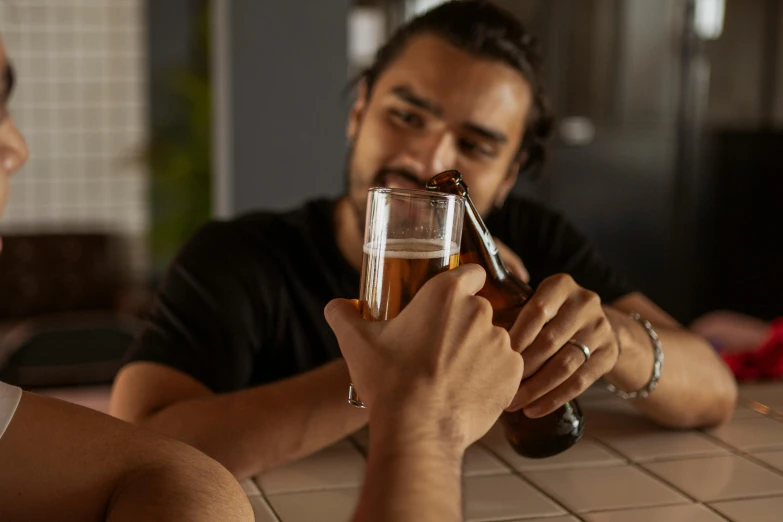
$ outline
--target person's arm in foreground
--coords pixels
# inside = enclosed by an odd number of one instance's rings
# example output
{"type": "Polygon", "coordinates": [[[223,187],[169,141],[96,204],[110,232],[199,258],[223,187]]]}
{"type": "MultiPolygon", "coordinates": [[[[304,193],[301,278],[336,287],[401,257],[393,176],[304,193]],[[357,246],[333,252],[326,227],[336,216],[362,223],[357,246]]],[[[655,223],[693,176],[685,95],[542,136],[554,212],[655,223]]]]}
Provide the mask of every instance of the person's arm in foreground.
{"type": "Polygon", "coordinates": [[[386,322],[370,322],[363,320],[350,301],[336,300],[327,305],[324,315],[337,336],[353,381],[370,412],[370,446],[365,482],[353,522],[391,522],[415,520],[458,521],[462,519],[461,486],[461,465],[465,449],[488,431],[513,397],[522,375],[522,358],[512,350],[508,333],[491,324],[492,310],[488,301],[474,295],[484,284],[484,271],[476,265],[465,265],[435,277],[425,285],[398,317],[386,322]]]}
{"type": "Polygon", "coordinates": [[[133,427],[123,422],[86,408],[30,393],[24,393],[15,414],[0,441],[0,520],[29,522],[59,520],[127,522],[134,521],[253,521],[253,514],[248,499],[230,473],[214,461],[191,447],[133,427]]]}

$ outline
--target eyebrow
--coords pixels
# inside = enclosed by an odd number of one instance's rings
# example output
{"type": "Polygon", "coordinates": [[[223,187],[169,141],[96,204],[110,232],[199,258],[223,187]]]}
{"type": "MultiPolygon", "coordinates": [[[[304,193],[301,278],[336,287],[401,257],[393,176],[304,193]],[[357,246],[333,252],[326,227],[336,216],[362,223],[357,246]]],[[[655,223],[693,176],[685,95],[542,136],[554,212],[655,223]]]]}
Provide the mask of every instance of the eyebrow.
{"type": "Polygon", "coordinates": [[[472,123],[464,123],[462,126],[470,131],[480,135],[487,139],[488,139],[497,143],[505,143],[509,140],[506,135],[500,132],[472,123]]]}
{"type": "Polygon", "coordinates": [[[410,88],[403,86],[398,86],[393,88],[391,92],[396,96],[406,102],[433,114],[438,117],[442,117],[444,112],[442,108],[434,102],[415,94],[410,88]]]}
{"type": "MultiPolygon", "coordinates": [[[[434,102],[416,94],[408,87],[404,86],[398,86],[393,88],[391,92],[400,99],[410,104],[420,108],[432,114],[437,117],[442,117],[444,113],[443,108],[434,102]]],[[[500,132],[472,122],[466,122],[462,125],[467,130],[497,143],[505,143],[509,140],[506,135],[500,132]]]]}

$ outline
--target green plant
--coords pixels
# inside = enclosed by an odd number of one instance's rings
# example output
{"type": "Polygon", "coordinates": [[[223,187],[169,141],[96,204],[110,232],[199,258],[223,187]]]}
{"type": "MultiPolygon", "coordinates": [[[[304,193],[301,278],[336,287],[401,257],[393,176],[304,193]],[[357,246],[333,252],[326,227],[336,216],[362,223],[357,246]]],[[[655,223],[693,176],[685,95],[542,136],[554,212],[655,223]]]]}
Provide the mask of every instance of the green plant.
{"type": "Polygon", "coordinates": [[[211,134],[212,130],[210,73],[209,68],[209,2],[202,2],[195,21],[196,30],[189,64],[172,70],[165,76],[167,96],[171,101],[166,121],[154,123],[152,130],[152,137],[147,154],[151,175],[150,195],[152,208],[149,242],[153,274],[158,275],[166,268],[177,251],[199,226],[211,217],[211,134]]]}

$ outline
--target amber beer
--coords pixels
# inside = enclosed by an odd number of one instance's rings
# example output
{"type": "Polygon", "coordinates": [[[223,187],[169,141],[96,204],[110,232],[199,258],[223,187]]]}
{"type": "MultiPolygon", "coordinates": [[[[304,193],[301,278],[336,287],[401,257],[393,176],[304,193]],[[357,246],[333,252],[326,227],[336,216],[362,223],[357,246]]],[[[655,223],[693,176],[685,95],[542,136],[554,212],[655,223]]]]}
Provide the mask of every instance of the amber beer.
{"type": "MultiPolygon", "coordinates": [[[[436,193],[424,190],[414,190],[373,187],[368,192],[359,303],[363,318],[370,320],[385,320],[395,318],[428,280],[440,273],[456,267],[459,263],[464,211],[464,199],[457,195],[436,193]]],[[[349,404],[358,407],[365,407],[359,396],[360,391],[350,384],[348,398],[349,404]]]]}
{"type": "Polygon", "coordinates": [[[370,320],[384,320],[396,317],[425,283],[435,275],[458,266],[459,262],[459,246],[454,242],[449,249],[444,249],[442,242],[423,239],[414,240],[390,239],[383,245],[365,244],[364,249],[360,295],[360,307],[363,317],[370,320]]]}
{"type": "MultiPolygon", "coordinates": [[[[493,323],[508,330],[514,323],[521,309],[533,293],[531,288],[507,269],[500,257],[492,236],[469,197],[468,189],[458,171],[452,170],[436,175],[426,184],[429,190],[460,195],[465,198],[465,218],[461,248],[461,263],[476,263],[482,265],[487,273],[486,284],[478,294],[489,300],[493,308],[493,323]]],[[[577,442],[582,435],[584,428],[583,416],[577,401],[573,400],[547,416],[535,419],[527,417],[522,410],[515,412],[504,412],[501,419],[507,439],[516,452],[528,458],[542,458],[555,455],[567,449],[577,442]]]]}

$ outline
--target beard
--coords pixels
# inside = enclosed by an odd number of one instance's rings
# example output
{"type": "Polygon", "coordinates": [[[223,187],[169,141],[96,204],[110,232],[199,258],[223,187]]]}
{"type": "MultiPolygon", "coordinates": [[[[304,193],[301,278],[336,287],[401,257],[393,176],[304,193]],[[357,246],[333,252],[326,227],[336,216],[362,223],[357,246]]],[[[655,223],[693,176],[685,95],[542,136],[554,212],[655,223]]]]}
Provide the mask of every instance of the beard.
{"type": "MultiPolygon", "coordinates": [[[[378,169],[372,177],[369,185],[362,181],[369,178],[354,165],[355,146],[353,142],[349,145],[346,155],[344,178],[344,189],[346,198],[353,213],[359,229],[358,233],[363,238],[366,222],[367,190],[373,187],[387,186],[388,177],[393,175],[398,178],[419,185],[424,189],[426,184],[412,171],[403,167],[384,166],[378,169]]],[[[506,196],[501,197],[501,186],[497,188],[490,201],[494,202],[486,208],[478,208],[479,213],[485,220],[494,212],[501,209],[506,196]]]]}
{"type": "Polygon", "coordinates": [[[406,168],[385,166],[378,169],[372,177],[369,185],[361,180],[369,179],[353,165],[355,146],[351,144],[348,149],[344,176],[345,180],[345,196],[354,215],[359,228],[359,233],[363,236],[366,223],[367,191],[371,188],[387,186],[388,177],[393,176],[420,185],[423,190],[425,185],[414,172],[406,168]]]}

